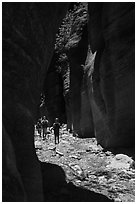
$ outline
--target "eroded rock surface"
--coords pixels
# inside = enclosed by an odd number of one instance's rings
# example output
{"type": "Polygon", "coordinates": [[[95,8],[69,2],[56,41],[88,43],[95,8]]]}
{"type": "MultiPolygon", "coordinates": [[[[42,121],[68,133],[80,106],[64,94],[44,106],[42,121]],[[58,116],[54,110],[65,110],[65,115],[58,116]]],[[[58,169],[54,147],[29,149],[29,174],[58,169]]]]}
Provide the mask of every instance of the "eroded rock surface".
{"type": "Polygon", "coordinates": [[[135,60],[134,56],[135,51],[134,47],[135,41],[134,42],[135,34],[134,28],[135,16],[135,3],[110,3],[89,3],[89,20],[88,24],[89,28],[89,37],[90,45],[92,53],[96,52],[96,55],[94,65],[94,69],[90,83],[89,89],[90,95],[90,102],[92,107],[94,124],[96,133],[96,137],[98,142],[105,147],[134,146],[135,131],[134,133],[135,113],[135,98],[134,94],[135,80],[134,76],[135,66],[134,64],[135,60]]]}
{"type": "MultiPolygon", "coordinates": [[[[43,86],[43,82],[51,59],[54,47],[55,36],[61,22],[61,20],[64,16],[67,9],[67,3],[2,3],[3,11],[3,24],[2,22],[3,30],[3,77],[3,124],[6,131],[8,139],[12,145],[15,155],[15,161],[13,161],[13,165],[20,176],[26,196],[27,201],[42,201],[43,199],[42,179],[41,174],[41,168],[36,155],[33,142],[34,124],[37,118],[37,108],[39,101],[39,97],[43,86]]],[[[11,187],[7,189],[5,184],[3,187],[4,196],[3,201],[24,201],[23,192],[16,193],[11,197],[7,195],[12,194],[12,177],[9,177],[9,182],[11,187]]],[[[10,166],[8,166],[8,157],[4,157],[5,163],[4,169],[7,164],[9,172],[10,170],[10,166]]],[[[6,178],[8,171],[3,170],[4,178],[6,178]]],[[[17,174],[13,173],[13,179],[14,177],[18,180],[17,174]]],[[[5,134],[3,134],[3,140],[6,142],[5,134]]]]}
{"type": "Polygon", "coordinates": [[[57,60],[56,67],[61,70],[63,82],[63,89],[64,87],[63,93],[65,100],[67,120],[68,129],[74,130],[72,132],[80,137],[94,137],[94,129],[92,112],[89,99],[88,94],[85,77],[84,76],[84,66],[87,54],[88,46],[88,35],[87,20],[88,18],[87,9],[88,3],[78,3],[74,10],[69,10],[69,11],[63,21],[56,39],[55,50],[58,54],[57,60]]]}
{"type": "MultiPolygon", "coordinates": [[[[134,162],[133,158],[125,154],[118,154],[114,155],[111,151],[105,151],[99,144],[98,146],[96,138],[86,138],[84,139],[73,137],[72,134],[68,133],[64,127],[60,132],[60,144],[56,145],[54,143],[54,138],[53,134],[49,134],[48,139],[42,141],[37,133],[35,139],[35,146],[37,149],[37,155],[40,161],[51,167],[52,171],[57,170],[61,175],[58,174],[57,177],[63,176],[67,183],[64,187],[64,183],[58,188],[58,192],[54,193],[54,185],[47,194],[49,201],[53,201],[54,197],[50,196],[56,194],[56,199],[60,197],[64,198],[64,201],[68,201],[68,199],[73,197],[73,202],[76,201],[87,201],[91,202],[95,201],[99,202],[103,201],[107,201],[106,196],[115,201],[128,202],[135,202],[135,170],[132,165],[134,162]],[[89,190],[90,194],[84,193],[87,195],[87,199],[84,195],[83,190],[79,191],[80,187],[86,190],[89,190]],[[37,140],[42,145],[39,149],[37,145],[37,140]],[[74,188],[67,188],[72,183],[74,188]],[[62,191],[66,192],[65,197],[62,192],[62,191]],[[61,173],[61,169],[66,173],[61,173]],[[106,197],[101,197],[101,195],[105,195],[106,197]],[[75,194],[76,196],[74,199],[73,195],[75,194]],[[98,193],[97,196],[94,192],[98,193]],[[54,163],[56,166],[55,168],[54,163]]],[[[51,177],[51,181],[48,180],[50,187],[53,182],[51,177]]],[[[54,181],[58,183],[58,178],[55,178],[54,181]]],[[[48,171],[47,174],[51,174],[48,171]]]]}
{"type": "Polygon", "coordinates": [[[69,89],[64,95],[66,106],[68,128],[73,129],[74,133],[80,137],[92,137],[96,136],[97,140],[103,147],[108,148],[133,147],[135,135],[134,128],[135,116],[134,91],[135,87],[134,78],[134,51],[135,38],[134,25],[135,18],[134,13],[134,3],[88,3],[88,10],[89,15],[88,22],[88,29],[86,24],[87,12],[82,6],[77,8],[77,12],[74,12],[74,19],[71,11],[70,13],[70,18],[66,17],[66,24],[64,23],[60,30],[64,31],[68,24],[68,30],[59,36],[58,40],[61,44],[58,49],[58,52],[67,56],[66,59],[61,67],[62,70],[66,70],[65,65],[68,69],[63,76],[64,83],[67,80],[69,89]],[[87,57],[88,46],[89,42],[92,55],[87,57]],[[76,32],[78,27],[81,32],[76,32]],[[89,67],[85,66],[85,60],[89,67]],[[84,21],[84,26],[80,24],[84,21]],[[73,20],[73,24],[71,21],[71,17],[73,20]],[[77,18],[76,23],[75,18],[77,18]]]}

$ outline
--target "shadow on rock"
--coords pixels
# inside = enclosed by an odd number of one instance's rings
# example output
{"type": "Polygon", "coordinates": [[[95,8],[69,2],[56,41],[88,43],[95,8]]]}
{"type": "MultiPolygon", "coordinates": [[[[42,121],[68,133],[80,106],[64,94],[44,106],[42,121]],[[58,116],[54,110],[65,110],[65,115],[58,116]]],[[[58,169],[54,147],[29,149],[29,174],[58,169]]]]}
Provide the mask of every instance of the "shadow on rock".
{"type": "Polygon", "coordinates": [[[60,166],[53,164],[49,163],[41,162],[42,172],[43,177],[43,181],[44,197],[46,202],[90,202],[114,202],[102,194],[101,194],[90,191],[80,187],[75,186],[72,182],[67,183],[66,180],[65,172],[64,171],[60,166]]]}

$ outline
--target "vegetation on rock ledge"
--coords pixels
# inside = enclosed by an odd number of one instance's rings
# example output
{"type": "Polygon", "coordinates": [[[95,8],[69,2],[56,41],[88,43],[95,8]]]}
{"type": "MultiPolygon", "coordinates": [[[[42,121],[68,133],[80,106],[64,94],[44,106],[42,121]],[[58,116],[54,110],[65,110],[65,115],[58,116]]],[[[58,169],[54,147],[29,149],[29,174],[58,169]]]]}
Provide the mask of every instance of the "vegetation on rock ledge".
{"type": "Polygon", "coordinates": [[[75,4],[73,9],[68,10],[68,11],[64,19],[63,20],[62,25],[60,26],[58,34],[56,36],[55,51],[56,53],[60,53],[68,51],[71,47],[73,47],[77,46],[79,41],[80,41],[83,27],[87,22],[87,3],[84,3],[83,2],[75,4]]]}

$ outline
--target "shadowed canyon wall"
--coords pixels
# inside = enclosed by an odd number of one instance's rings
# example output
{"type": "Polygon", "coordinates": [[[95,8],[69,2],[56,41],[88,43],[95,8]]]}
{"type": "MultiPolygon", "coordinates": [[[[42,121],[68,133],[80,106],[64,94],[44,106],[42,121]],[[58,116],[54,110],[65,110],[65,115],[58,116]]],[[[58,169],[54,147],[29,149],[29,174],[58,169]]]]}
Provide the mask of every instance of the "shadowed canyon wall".
{"type": "Polygon", "coordinates": [[[2,106],[3,110],[3,192],[3,201],[43,201],[43,187],[40,163],[37,159],[34,146],[33,129],[38,117],[38,107],[40,94],[43,90],[44,84],[48,84],[47,96],[50,96],[46,106],[52,105],[53,113],[48,111],[52,121],[55,114],[60,113],[63,99],[59,100],[60,96],[64,97],[66,109],[59,117],[63,118],[66,110],[68,128],[73,127],[74,131],[81,137],[91,137],[96,136],[98,143],[105,147],[109,147],[130,146],[134,145],[134,123],[135,116],[134,110],[135,106],[134,101],[134,79],[134,37],[135,3],[89,3],[88,33],[87,28],[83,29],[83,34],[81,39],[76,47],[70,49],[67,55],[69,63],[63,62],[66,67],[66,71],[59,74],[53,71],[55,67],[50,64],[53,54],[56,34],[68,7],[68,3],[3,3],[3,20],[2,24],[3,28],[3,37],[2,41],[3,49],[3,70],[2,75],[3,81],[3,102],[2,106]],[[89,59],[88,65],[91,65],[87,71],[84,66],[88,49],[88,38],[93,55],[89,59]],[[53,98],[57,100],[58,109],[54,106],[54,102],[53,98]],[[51,94],[52,90],[55,94],[51,94]]]}
{"type": "Polygon", "coordinates": [[[134,53],[135,53],[134,47],[135,41],[135,3],[89,3],[89,20],[88,24],[89,28],[89,38],[91,50],[93,53],[97,51],[94,64],[94,70],[92,76],[89,80],[90,103],[92,108],[93,113],[94,125],[97,139],[99,143],[105,147],[109,147],[130,146],[134,145],[135,134],[134,130],[135,126],[135,97],[134,99],[135,91],[135,77],[134,73],[135,65],[134,53]]]}
{"type": "Polygon", "coordinates": [[[94,128],[92,120],[92,114],[90,105],[87,94],[86,89],[84,78],[84,71],[83,66],[85,63],[88,47],[88,38],[87,25],[85,25],[83,29],[82,35],[77,47],[71,48],[69,51],[68,56],[70,64],[70,102],[71,106],[72,120],[73,128],[74,132],[78,134],[80,138],[81,137],[93,137],[94,135],[94,128]]]}
{"type": "Polygon", "coordinates": [[[35,123],[37,119],[37,108],[39,101],[39,97],[42,90],[44,81],[52,55],[54,49],[55,35],[67,10],[68,4],[66,3],[2,3],[3,14],[2,24],[3,28],[3,71],[2,75],[3,79],[3,123],[4,127],[3,136],[3,152],[9,149],[7,153],[3,155],[3,201],[43,201],[43,193],[41,171],[39,163],[35,152],[33,131],[35,123]],[[18,191],[14,185],[13,180],[17,183],[19,187],[18,191]],[[13,194],[13,188],[15,188],[15,194],[13,194]],[[10,142],[7,143],[7,137],[10,142]],[[11,152],[11,157],[9,156],[11,152]]]}
{"type": "MultiPolygon", "coordinates": [[[[55,50],[57,58],[56,63],[53,65],[55,70],[57,66],[60,71],[61,71],[63,83],[63,91],[62,95],[64,96],[65,101],[67,121],[67,125],[68,129],[72,130],[74,135],[81,137],[94,137],[94,127],[93,123],[92,112],[88,96],[87,88],[85,78],[84,70],[84,66],[87,54],[88,46],[88,41],[87,18],[87,14],[88,8],[87,10],[88,3],[78,3],[77,5],[75,4],[69,11],[64,18],[56,39],[55,50]]],[[[50,81],[55,81],[52,77],[50,81]]],[[[48,101],[51,99],[47,99],[48,101]]]]}
{"type": "Polygon", "coordinates": [[[56,62],[57,58],[56,54],[54,54],[46,76],[44,86],[45,100],[45,104],[48,110],[48,119],[51,126],[54,123],[55,119],[55,118],[59,118],[61,124],[62,123],[66,123],[66,116],[65,107],[65,103],[63,95],[63,82],[61,73],[57,70],[56,66],[56,62]]]}
{"type": "MultiPolygon", "coordinates": [[[[82,28],[82,34],[81,38],[75,47],[75,36],[69,42],[71,45],[66,54],[68,62],[66,62],[66,66],[69,66],[69,73],[68,80],[70,81],[69,90],[65,96],[68,127],[72,128],[74,132],[80,137],[91,137],[96,136],[98,142],[104,147],[119,147],[134,146],[135,132],[134,133],[135,123],[135,110],[134,97],[135,93],[134,64],[134,54],[135,34],[134,30],[135,24],[135,8],[134,3],[89,3],[88,10],[89,15],[88,20],[88,33],[86,26],[82,28]],[[86,70],[87,65],[85,63],[88,47],[88,38],[89,40],[90,48],[92,53],[87,62],[89,68],[86,70]]],[[[84,10],[83,12],[83,16],[77,20],[81,21],[84,19],[84,10]]],[[[72,30],[76,29],[72,26],[72,30]]],[[[65,65],[63,65],[63,69],[65,69],[65,65]]]]}

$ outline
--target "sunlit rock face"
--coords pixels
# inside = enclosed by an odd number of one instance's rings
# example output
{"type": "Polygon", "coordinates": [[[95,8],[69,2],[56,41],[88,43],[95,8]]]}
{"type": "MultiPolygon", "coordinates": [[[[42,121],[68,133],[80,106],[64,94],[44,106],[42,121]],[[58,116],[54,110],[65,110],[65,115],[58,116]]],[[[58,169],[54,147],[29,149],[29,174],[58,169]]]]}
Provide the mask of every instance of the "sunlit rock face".
{"type": "Polygon", "coordinates": [[[96,55],[94,65],[94,70],[92,76],[92,80],[90,80],[89,93],[90,91],[90,103],[92,107],[94,123],[97,140],[99,143],[105,147],[109,147],[130,146],[134,145],[135,112],[134,95],[135,80],[134,75],[134,68],[135,70],[134,61],[134,46],[135,40],[134,42],[135,35],[134,31],[135,21],[135,3],[89,3],[89,20],[88,24],[89,30],[89,37],[91,49],[92,53],[97,52],[96,55]]]}
{"type": "MultiPolygon", "coordinates": [[[[37,118],[37,109],[39,101],[39,97],[43,86],[43,82],[51,59],[54,48],[55,35],[66,12],[68,5],[67,3],[3,3],[3,20],[2,24],[3,28],[3,80],[3,123],[6,134],[3,134],[3,139],[6,145],[7,138],[8,136],[9,143],[7,143],[9,150],[15,159],[11,159],[12,167],[9,163],[8,155],[4,157],[5,166],[4,164],[3,169],[4,178],[9,178],[8,182],[9,188],[6,188],[6,183],[3,187],[4,195],[3,201],[27,201],[42,201],[43,199],[42,179],[40,166],[35,152],[33,138],[33,126],[37,118]],[[14,194],[13,193],[12,183],[13,179],[20,187],[19,191],[14,194]],[[7,196],[11,194],[14,196],[7,196]],[[16,172],[18,172],[18,177],[16,173],[16,172]]],[[[3,148],[6,148],[4,144],[3,148]]]]}

